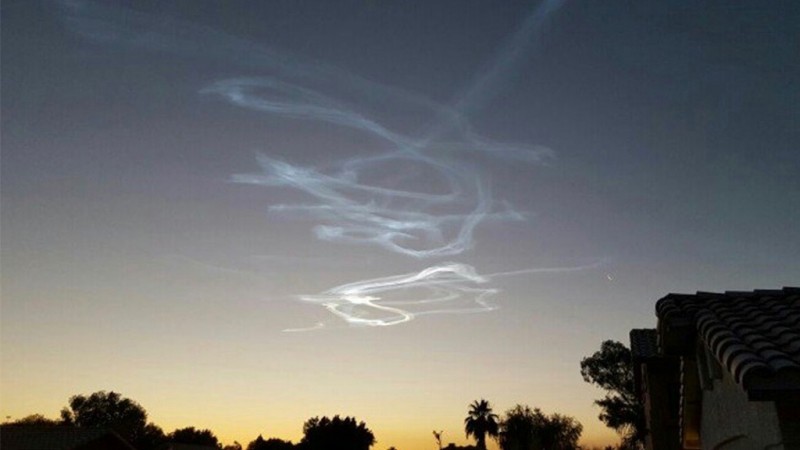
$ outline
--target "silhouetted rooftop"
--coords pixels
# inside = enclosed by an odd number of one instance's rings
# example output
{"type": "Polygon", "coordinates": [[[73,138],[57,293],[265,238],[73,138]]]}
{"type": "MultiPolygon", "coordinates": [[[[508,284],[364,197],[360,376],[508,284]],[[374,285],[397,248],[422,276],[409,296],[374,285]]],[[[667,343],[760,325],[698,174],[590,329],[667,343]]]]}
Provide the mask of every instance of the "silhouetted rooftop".
{"type": "Polygon", "coordinates": [[[21,426],[7,425],[0,428],[0,447],[4,450],[96,450],[104,449],[109,450],[135,450],[132,446],[112,431],[103,429],[80,428],[64,426],[21,426]]]}
{"type": "Polygon", "coordinates": [[[630,334],[631,350],[633,358],[638,360],[652,358],[658,356],[658,348],[657,329],[631,329],[630,334]]]}
{"type": "Polygon", "coordinates": [[[718,361],[746,391],[800,393],[800,288],[788,287],[778,290],[758,290],[745,292],[729,291],[722,293],[698,292],[694,295],[680,294],[670,294],[656,302],[656,313],[659,319],[658,340],[659,350],[666,354],[678,354],[688,351],[692,346],[695,336],[702,338],[718,361]]]}

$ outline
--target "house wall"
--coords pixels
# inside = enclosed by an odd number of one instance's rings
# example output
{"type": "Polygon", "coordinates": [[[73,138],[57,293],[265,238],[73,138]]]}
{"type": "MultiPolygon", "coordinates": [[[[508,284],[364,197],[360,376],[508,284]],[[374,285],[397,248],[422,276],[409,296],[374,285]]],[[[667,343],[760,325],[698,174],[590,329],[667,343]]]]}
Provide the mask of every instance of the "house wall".
{"type": "Polygon", "coordinates": [[[642,383],[646,421],[648,428],[648,434],[646,440],[646,450],[680,450],[679,424],[677,418],[678,404],[679,376],[676,362],[672,360],[662,359],[660,360],[652,360],[641,366],[643,382],[642,383]]]}
{"type": "Polygon", "coordinates": [[[783,434],[783,441],[785,450],[800,450],[800,399],[795,396],[786,396],[776,402],[778,416],[781,422],[781,430],[783,434]]]}
{"type": "Polygon", "coordinates": [[[702,434],[701,423],[703,398],[697,361],[694,357],[681,356],[680,414],[681,420],[680,429],[681,443],[684,449],[700,450],[704,448],[702,444],[702,434]]]}
{"type": "Polygon", "coordinates": [[[746,393],[739,387],[727,372],[723,371],[721,379],[712,381],[712,389],[703,391],[701,428],[702,446],[703,450],[754,450],[758,449],[783,450],[782,437],[775,402],[748,401],[746,393]]]}

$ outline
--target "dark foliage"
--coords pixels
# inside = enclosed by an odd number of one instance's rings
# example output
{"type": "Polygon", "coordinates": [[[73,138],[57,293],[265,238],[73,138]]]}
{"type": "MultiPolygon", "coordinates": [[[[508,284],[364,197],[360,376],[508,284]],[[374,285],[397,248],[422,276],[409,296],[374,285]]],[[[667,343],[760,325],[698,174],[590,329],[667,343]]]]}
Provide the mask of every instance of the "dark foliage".
{"type": "Polygon", "coordinates": [[[143,407],[134,401],[123,397],[119,393],[100,391],[87,396],[79,395],[71,397],[69,401],[69,407],[62,410],[62,420],[67,424],[72,424],[79,427],[112,429],[124,439],[132,443],[137,442],[145,436],[145,431],[147,414],[143,407]]]}
{"type": "Polygon", "coordinates": [[[500,430],[498,438],[498,442],[502,450],[526,450],[537,448],[540,444],[536,431],[536,420],[535,413],[527,406],[518,405],[507,411],[500,425],[500,430]]]}
{"type": "Polygon", "coordinates": [[[518,405],[507,411],[502,423],[498,441],[502,450],[571,450],[579,448],[578,441],[582,432],[582,425],[573,418],[558,414],[546,415],[538,408],[531,410],[529,406],[518,405]]]}
{"type": "Polygon", "coordinates": [[[337,415],[332,419],[325,417],[315,417],[308,420],[303,427],[304,436],[300,444],[303,450],[368,450],[375,442],[374,434],[366,426],[364,422],[356,422],[355,418],[347,417],[341,418],[337,415]]]}
{"type": "Polygon", "coordinates": [[[581,373],[585,381],[595,384],[607,391],[606,396],[595,403],[601,407],[600,420],[623,436],[623,442],[624,448],[633,449],[643,448],[646,431],[643,409],[634,392],[634,381],[631,352],[625,345],[619,342],[607,340],[603,342],[599,351],[581,361],[581,373]]]}
{"type": "Polygon", "coordinates": [[[292,450],[296,447],[289,441],[285,441],[277,438],[272,438],[265,440],[260,434],[257,438],[248,445],[246,450],[292,450]]]}
{"type": "Polygon", "coordinates": [[[449,443],[446,447],[443,447],[443,450],[479,450],[478,447],[470,445],[462,446],[458,446],[453,443],[449,443]]]}
{"type": "Polygon", "coordinates": [[[158,426],[152,423],[148,423],[145,427],[141,435],[138,436],[135,440],[131,442],[138,450],[153,450],[162,446],[166,441],[166,437],[162,429],[158,426]]]}
{"type": "Polygon", "coordinates": [[[216,436],[208,429],[199,430],[192,427],[187,427],[185,428],[177,429],[167,436],[168,441],[176,443],[211,446],[216,447],[221,447],[216,436]]]}
{"type": "Polygon", "coordinates": [[[467,437],[472,436],[476,439],[477,447],[482,450],[486,450],[486,436],[497,437],[499,429],[498,416],[492,412],[492,409],[488,401],[482,399],[479,401],[475,401],[470,405],[470,409],[468,415],[465,419],[465,430],[467,437]]]}
{"type": "Polygon", "coordinates": [[[37,427],[48,426],[56,426],[65,425],[63,421],[59,420],[50,419],[45,417],[41,414],[32,414],[15,421],[5,423],[2,425],[25,426],[33,426],[37,427]]]}
{"type": "Polygon", "coordinates": [[[542,444],[542,449],[555,450],[574,450],[578,449],[578,441],[583,429],[582,425],[572,417],[555,413],[549,416],[543,416],[540,432],[542,444]]]}

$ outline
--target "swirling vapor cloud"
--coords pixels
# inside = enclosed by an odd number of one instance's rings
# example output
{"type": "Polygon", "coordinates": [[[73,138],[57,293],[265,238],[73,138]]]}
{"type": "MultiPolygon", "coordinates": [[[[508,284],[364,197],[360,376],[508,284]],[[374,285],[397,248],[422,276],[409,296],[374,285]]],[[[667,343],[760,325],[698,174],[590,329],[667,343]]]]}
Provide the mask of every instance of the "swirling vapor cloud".
{"type": "MultiPolygon", "coordinates": [[[[487,298],[499,291],[492,289],[478,286],[490,280],[477,274],[474,268],[468,265],[456,263],[444,263],[426,269],[418,273],[401,275],[361,281],[338,286],[318,295],[304,295],[299,298],[306,302],[322,305],[332,313],[353,325],[368,326],[391,326],[410,321],[416,316],[427,314],[487,312],[497,308],[487,298]],[[471,307],[461,306],[465,296],[468,296],[471,307]],[[426,307],[427,309],[415,312],[411,308],[426,307]],[[409,295],[410,290],[418,290],[422,292],[409,295]],[[399,299],[393,299],[392,294],[401,294],[399,299]]],[[[285,331],[305,331],[308,329],[289,329],[285,331]]]]}
{"type": "MultiPolygon", "coordinates": [[[[419,316],[438,314],[463,314],[489,312],[499,308],[490,299],[501,291],[488,285],[494,278],[538,274],[560,274],[580,271],[601,267],[603,260],[588,264],[570,267],[531,268],[481,275],[472,266],[460,263],[448,262],[429,267],[420,272],[372,279],[338,286],[316,295],[303,295],[298,298],[305,302],[320,305],[350,325],[381,327],[396,325],[410,321],[419,316]]],[[[325,327],[324,321],[309,327],[285,329],[286,332],[314,331],[325,327]]]]}
{"type": "Polygon", "coordinates": [[[355,129],[385,141],[389,149],[372,157],[347,159],[332,173],[323,174],[311,168],[298,167],[266,156],[258,158],[264,174],[234,176],[233,181],[270,186],[286,186],[305,191],[319,203],[308,205],[275,205],[271,211],[301,211],[321,222],[314,230],[319,239],[341,242],[374,244],[398,253],[418,258],[425,258],[457,255],[473,247],[474,228],[486,218],[521,219],[522,215],[505,203],[505,211],[498,212],[493,204],[489,186],[480,170],[452,158],[445,158],[447,148],[482,152],[499,158],[541,162],[554,154],[547,148],[502,145],[481,137],[472,130],[466,115],[498,90],[530,46],[538,42],[547,19],[564,1],[554,0],[540,4],[507,43],[502,47],[487,69],[478,74],[456,99],[452,108],[424,101],[437,115],[437,119],[423,135],[403,135],[316,90],[272,78],[226,79],[207,88],[202,92],[220,95],[234,105],[265,113],[300,119],[310,119],[355,129]],[[399,162],[413,163],[433,171],[435,177],[446,182],[448,191],[439,195],[413,189],[420,180],[409,180],[406,186],[383,187],[361,182],[363,173],[399,162]],[[441,212],[442,207],[456,208],[457,213],[441,212]]]}
{"type": "MultiPolygon", "coordinates": [[[[219,98],[234,106],[273,116],[326,123],[363,133],[378,144],[371,156],[347,158],[326,167],[301,166],[265,153],[256,156],[261,172],[231,176],[232,182],[293,189],[308,195],[309,203],[272,205],[269,209],[272,214],[302,216],[316,224],[313,229],[317,239],[339,243],[372,245],[397,254],[422,259],[457,256],[474,247],[475,227],[488,221],[523,220],[525,216],[506,201],[495,199],[486,172],[463,156],[469,152],[490,160],[542,164],[555,156],[549,148],[496,142],[475,132],[468,118],[507,84],[515,69],[538,46],[549,19],[559,9],[564,0],[545,0],[533,11],[485,67],[456,96],[450,105],[439,104],[418,94],[371,81],[330,66],[297,58],[203,27],[167,17],[155,18],[140,12],[125,11],[85,1],[61,2],[66,25],[95,42],[196,57],[211,58],[260,69],[262,76],[219,80],[203,88],[199,93],[219,98]],[[425,128],[412,132],[393,129],[374,110],[394,107],[429,119],[425,128]]],[[[430,266],[419,272],[345,284],[316,295],[299,295],[301,301],[320,305],[350,325],[383,326],[402,324],[422,314],[492,311],[495,307],[487,299],[499,291],[485,286],[490,277],[481,277],[472,266],[450,262],[430,266]]],[[[529,273],[526,269],[506,273],[529,273]]]]}

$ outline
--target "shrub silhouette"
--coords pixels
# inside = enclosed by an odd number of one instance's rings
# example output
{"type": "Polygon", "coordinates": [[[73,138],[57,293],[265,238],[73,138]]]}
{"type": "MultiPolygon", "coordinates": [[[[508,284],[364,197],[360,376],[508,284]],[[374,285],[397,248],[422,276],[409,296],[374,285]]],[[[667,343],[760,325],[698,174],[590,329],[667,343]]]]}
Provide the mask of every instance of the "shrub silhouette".
{"type": "Polygon", "coordinates": [[[364,422],[356,422],[355,418],[349,417],[341,418],[337,415],[332,419],[325,417],[315,417],[308,420],[303,427],[304,436],[300,444],[302,450],[368,450],[376,442],[372,431],[367,428],[364,422]]]}

